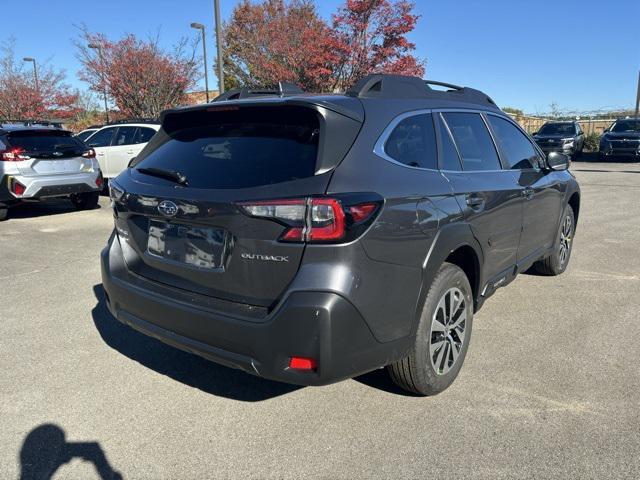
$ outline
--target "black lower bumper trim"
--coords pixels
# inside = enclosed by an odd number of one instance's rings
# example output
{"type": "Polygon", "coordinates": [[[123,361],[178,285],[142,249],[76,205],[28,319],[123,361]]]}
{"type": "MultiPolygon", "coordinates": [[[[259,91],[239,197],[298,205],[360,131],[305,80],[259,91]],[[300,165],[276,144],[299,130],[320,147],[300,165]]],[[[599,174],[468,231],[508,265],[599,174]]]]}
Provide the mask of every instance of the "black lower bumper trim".
{"type": "Polygon", "coordinates": [[[131,275],[124,263],[118,240],[113,238],[101,254],[103,286],[107,295],[109,311],[120,321],[148,335],[173,346],[196,354],[218,363],[267,378],[302,385],[323,385],[358,375],[389,364],[404,355],[410,344],[409,338],[383,344],[376,340],[361,315],[349,301],[336,293],[317,291],[292,292],[261,322],[251,321],[194,307],[139,287],[129,280],[131,275]],[[287,368],[291,356],[314,358],[318,365],[316,371],[300,371],[287,368]]]}

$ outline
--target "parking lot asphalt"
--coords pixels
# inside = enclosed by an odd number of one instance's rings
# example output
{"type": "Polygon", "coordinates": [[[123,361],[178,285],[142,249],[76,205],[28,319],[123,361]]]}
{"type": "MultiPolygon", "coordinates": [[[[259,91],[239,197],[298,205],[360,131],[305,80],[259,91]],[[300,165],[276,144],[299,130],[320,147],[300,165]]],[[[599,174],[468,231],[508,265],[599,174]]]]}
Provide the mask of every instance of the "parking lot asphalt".
{"type": "Polygon", "coordinates": [[[492,297],[477,315],[469,352],[460,376],[450,389],[433,398],[407,396],[394,387],[382,370],[326,387],[302,388],[262,380],[173,349],[117,323],[106,310],[100,285],[99,254],[113,226],[107,198],[102,198],[99,209],[76,213],[64,202],[18,207],[0,229],[0,478],[40,478],[56,469],[56,478],[106,478],[115,471],[125,478],[439,478],[640,478],[640,163],[575,162],[572,167],[582,186],[583,200],[571,263],[566,273],[556,278],[524,275],[492,297]]]}

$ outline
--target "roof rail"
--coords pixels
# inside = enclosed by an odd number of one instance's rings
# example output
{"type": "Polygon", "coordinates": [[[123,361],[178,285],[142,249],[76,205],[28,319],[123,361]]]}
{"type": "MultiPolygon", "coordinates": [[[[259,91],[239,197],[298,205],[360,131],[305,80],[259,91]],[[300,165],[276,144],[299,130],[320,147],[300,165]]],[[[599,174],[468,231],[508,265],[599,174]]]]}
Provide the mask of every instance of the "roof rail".
{"type": "Polygon", "coordinates": [[[157,119],[151,118],[130,118],[128,119],[124,119],[111,121],[105,124],[105,126],[111,125],[115,125],[131,123],[139,123],[158,124],[161,122],[157,119]]]}
{"type": "Polygon", "coordinates": [[[300,94],[304,93],[302,89],[293,83],[287,82],[278,82],[277,88],[274,89],[261,87],[245,87],[233,89],[223,93],[210,101],[215,102],[248,98],[255,96],[277,96],[281,97],[300,94]]]}
{"type": "Polygon", "coordinates": [[[63,121],[38,120],[32,119],[7,119],[0,122],[0,124],[8,125],[9,124],[15,125],[30,126],[40,125],[41,126],[48,126],[56,128],[62,128],[63,121]]]}
{"type": "Polygon", "coordinates": [[[489,96],[478,90],[433,80],[424,80],[418,77],[388,74],[372,74],[362,78],[350,89],[346,93],[347,95],[362,98],[405,98],[448,99],[488,105],[497,109],[495,102],[489,96]],[[430,85],[444,87],[449,89],[445,91],[432,89],[430,85]]]}

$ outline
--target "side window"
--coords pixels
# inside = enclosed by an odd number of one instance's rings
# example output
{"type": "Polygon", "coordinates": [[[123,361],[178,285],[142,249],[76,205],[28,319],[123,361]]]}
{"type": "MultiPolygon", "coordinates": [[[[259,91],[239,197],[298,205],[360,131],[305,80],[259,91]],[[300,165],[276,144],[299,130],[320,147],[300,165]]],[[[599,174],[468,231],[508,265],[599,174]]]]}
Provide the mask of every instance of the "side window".
{"type": "Polygon", "coordinates": [[[135,143],[147,143],[153,136],[156,133],[153,129],[145,127],[139,127],[138,132],[135,143]]]}
{"type": "Polygon", "coordinates": [[[538,153],[529,140],[520,130],[508,121],[502,118],[492,115],[487,115],[488,122],[491,126],[496,140],[505,158],[505,168],[518,169],[539,168],[540,160],[538,153]]]}
{"type": "Polygon", "coordinates": [[[434,126],[431,114],[419,114],[404,119],[393,130],[385,143],[384,150],[387,155],[398,162],[413,167],[433,169],[437,169],[437,155],[434,126]]]}
{"type": "Polygon", "coordinates": [[[112,146],[117,146],[130,145],[135,143],[135,139],[137,131],[137,127],[132,127],[127,126],[123,127],[119,127],[112,146]]]}
{"type": "Polygon", "coordinates": [[[438,121],[438,131],[442,149],[440,159],[440,166],[442,170],[457,171],[461,171],[462,168],[459,156],[450,134],[443,120],[438,121]]]}
{"type": "Polygon", "coordinates": [[[501,170],[501,165],[494,144],[484,122],[479,114],[473,113],[464,113],[451,112],[442,114],[449,128],[462,158],[464,170],[472,171],[493,170],[501,170]]]}
{"type": "Polygon", "coordinates": [[[116,128],[112,127],[113,128],[106,128],[98,131],[86,140],[89,147],[102,147],[109,146],[116,128]]]}
{"type": "Polygon", "coordinates": [[[576,134],[579,135],[583,133],[581,128],[579,124],[580,123],[577,123],[575,124],[576,128],[576,134]]]}

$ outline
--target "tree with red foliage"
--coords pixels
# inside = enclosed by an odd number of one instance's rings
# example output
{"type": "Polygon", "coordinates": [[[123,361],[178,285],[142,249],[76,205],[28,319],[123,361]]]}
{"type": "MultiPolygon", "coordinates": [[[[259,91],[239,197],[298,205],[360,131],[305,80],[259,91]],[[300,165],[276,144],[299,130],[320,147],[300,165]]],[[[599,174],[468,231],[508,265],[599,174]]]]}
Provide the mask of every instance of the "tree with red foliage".
{"type": "Polygon", "coordinates": [[[36,86],[33,71],[15,58],[15,42],[11,40],[1,46],[0,67],[0,119],[5,121],[10,120],[25,120],[66,119],[75,116],[78,111],[77,102],[78,94],[72,91],[68,85],[64,83],[65,75],[63,71],[54,70],[45,63],[38,64],[38,89],[36,86]]]}
{"type": "Polygon", "coordinates": [[[422,76],[425,62],[410,54],[416,46],[407,40],[406,35],[415,28],[418,16],[412,13],[413,4],[405,0],[395,2],[390,0],[347,0],[334,16],[330,27],[318,14],[312,0],[264,0],[261,4],[244,0],[234,9],[231,19],[224,27],[225,59],[225,87],[265,85],[273,86],[280,80],[291,81],[310,91],[328,91],[345,90],[358,78],[369,73],[393,73],[422,76]]]}
{"type": "Polygon", "coordinates": [[[347,88],[364,75],[372,73],[390,73],[423,77],[425,69],[425,61],[416,58],[412,53],[416,46],[405,36],[415,28],[419,16],[412,13],[414,4],[406,0],[402,0],[394,2],[389,0],[348,0],[333,17],[333,27],[342,46],[340,50],[343,54],[335,72],[335,87],[342,90],[347,88]]]}
{"type": "Polygon", "coordinates": [[[326,23],[317,13],[314,3],[309,0],[293,0],[286,4],[284,0],[267,0],[259,4],[254,4],[247,0],[244,0],[234,8],[231,20],[225,26],[224,34],[225,52],[225,79],[228,87],[237,85],[250,86],[262,85],[273,86],[279,81],[291,81],[306,89],[316,91],[330,90],[333,86],[333,70],[341,55],[337,50],[341,46],[332,31],[326,23]]]}
{"type": "Polygon", "coordinates": [[[198,69],[194,59],[195,47],[188,55],[186,41],[182,40],[172,51],[163,50],[159,44],[159,39],[141,40],[130,34],[117,41],[112,41],[101,34],[92,34],[85,29],[76,43],[78,50],[78,57],[84,68],[79,73],[80,79],[89,83],[91,90],[101,94],[105,89],[122,116],[127,117],[156,118],[162,110],[184,103],[186,91],[194,86],[198,78],[198,69]],[[101,45],[101,50],[87,48],[89,44],[101,45]]]}

